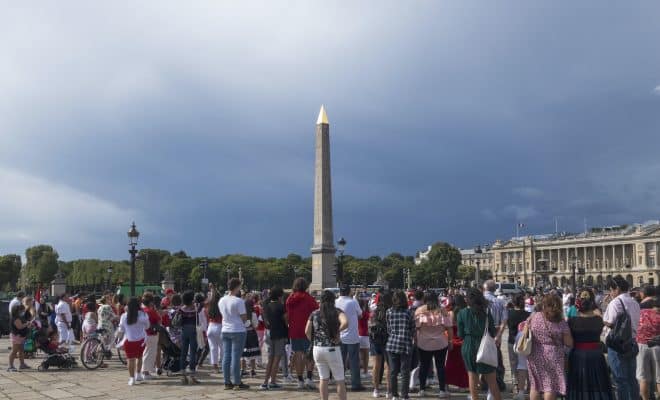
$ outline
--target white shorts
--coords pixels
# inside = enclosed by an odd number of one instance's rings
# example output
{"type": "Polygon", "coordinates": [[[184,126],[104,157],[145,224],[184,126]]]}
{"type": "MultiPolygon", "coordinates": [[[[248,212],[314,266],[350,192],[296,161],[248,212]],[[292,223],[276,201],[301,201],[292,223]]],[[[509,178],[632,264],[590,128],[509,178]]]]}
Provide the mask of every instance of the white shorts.
{"type": "Polygon", "coordinates": [[[344,381],[344,367],[341,355],[341,346],[331,347],[325,347],[313,346],[313,356],[319,375],[319,379],[324,380],[328,380],[331,372],[335,381],[344,381]]]}
{"type": "Polygon", "coordinates": [[[360,341],[360,349],[370,349],[370,340],[369,336],[361,336],[359,337],[360,341]]]}

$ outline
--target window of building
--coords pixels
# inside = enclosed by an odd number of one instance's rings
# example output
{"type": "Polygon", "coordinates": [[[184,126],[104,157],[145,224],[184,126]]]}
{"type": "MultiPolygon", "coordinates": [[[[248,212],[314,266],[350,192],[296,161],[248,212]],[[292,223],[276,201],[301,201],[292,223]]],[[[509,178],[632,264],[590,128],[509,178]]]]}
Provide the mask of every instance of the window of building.
{"type": "Polygon", "coordinates": [[[643,263],[643,257],[641,256],[639,256],[639,263],[637,264],[642,265],[643,263]]]}

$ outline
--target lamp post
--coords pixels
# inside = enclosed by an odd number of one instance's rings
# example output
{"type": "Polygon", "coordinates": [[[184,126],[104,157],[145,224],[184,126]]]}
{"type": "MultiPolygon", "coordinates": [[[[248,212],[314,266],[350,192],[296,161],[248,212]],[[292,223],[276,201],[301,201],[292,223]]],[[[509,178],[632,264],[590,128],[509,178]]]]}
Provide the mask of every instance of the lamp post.
{"type": "Polygon", "coordinates": [[[337,251],[339,252],[339,256],[337,262],[336,272],[337,286],[341,287],[343,280],[343,267],[344,267],[343,263],[344,253],[347,242],[342,236],[337,243],[337,251]]]}
{"type": "Polygon", "coordinates": [[[131,256],[130,282],[130,292],[131,296],[135,296],[136,270],[136,258],[137,252],[136,247],[138,242],[139,232],[137,231],[135,223],[133,221],[131,228],[128,232],[129,242],[129,253],[131,256]]]}
{"type": "Polygon", "coordinates": [[[110,265],[109,267],[108,265],[106,272],[107,270],[108,278],[107,289],[110,290],[112,289],[111,284],[111,276],[113,271],[113,267],[110,265]]]}
{"type": "Polygon", "coordinates": [[[578,257],[574,254],[571,258],[572,266],[572,292],[574,297],[576,293],[577,280],[576,282],[576,273],[577,261],[578,257]]]}
{"type": "Polygon", "coordinates": [[[474,251],[476,258],[475,282],[477,288],[479,288],[480,280],[480,258],[479,258],[482,253],[481,245],[477,245],[474,250],[474,251]]]}
{"type": "Polygon", "coordinates": [[[207,272],[208,266],[208,261],[207,259],[203,259],[199,265],[202,269],[203,271],[203,278],[201,279],[202,289],[205,290],[208,286],[207,272]]]}

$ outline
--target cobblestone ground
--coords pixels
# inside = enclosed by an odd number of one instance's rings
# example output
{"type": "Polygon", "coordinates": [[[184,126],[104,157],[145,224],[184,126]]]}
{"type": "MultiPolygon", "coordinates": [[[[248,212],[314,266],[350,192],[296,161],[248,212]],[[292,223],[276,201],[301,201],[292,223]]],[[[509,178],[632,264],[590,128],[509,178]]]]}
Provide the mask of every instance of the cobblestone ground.
{"type": "MultiPolygon", "coordinates": [[[[56,369],[41,373],[36,369],[41,360],[40,356],[26,361],[33,369],[22,372],[6,372],[9,342],[6,336],[0,339],[0,400],[9,399],[18,400],[41,399],[116,399],[120,400],[141,399],[177,400],[182,399],[272,399],[310,400],[319,398],[318,391],[299,391],[292,385],[285,385],[283,390],[259,391],[258,387],[263,377],[263,370],[257,370],[258,378],[244,380],[252,387],[247,391],[225,391],[222,376],[210,372],[209,367],[203,367],[198,374],[200,385],[182,386],[178,377],[161,377],[145,383],[131,387],[127,386],[128,374],[126,368],[115,359],[110,360],[107,368],[91,371],[87,370],[81,365],[70,371],[56,369]]],[[[357,393],[348,392],[348,399],[372,400],[371,383],[365,381],[368,391],[357,393]]],[[[450,386],[451,398],[465,400],[467,394],[450,386]]],[[[337,397],[332,386],[330,399],[337,397]]],[[[437,396],[428,394],[435,391],[430,389],[427,393],[428,399],[437,396]]],[[[506,393],[505,398],[510,399],[512,394],[506,393]]],[[[508,371],[506,381],[510,382],[508,371]]],[[[418,395],[410,394],[413,398],[418,395]]]]}

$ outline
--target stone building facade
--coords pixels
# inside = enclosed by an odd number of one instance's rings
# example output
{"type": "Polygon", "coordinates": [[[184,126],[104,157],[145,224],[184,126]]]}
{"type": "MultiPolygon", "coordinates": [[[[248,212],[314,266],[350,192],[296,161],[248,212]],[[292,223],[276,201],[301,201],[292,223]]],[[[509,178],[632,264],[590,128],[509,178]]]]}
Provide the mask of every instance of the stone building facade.
{"type": "Polygon", "coordinates": [[[581,234],[560,234],[519,237],[506,241],[497,241],[491,246],[492,260],[489,268],[498,281],[518,282],[526,286],[570,286],[575,268],[578,285],[602,286],[611,276],[620,275],[627,279],[632,286],[641,286],[645,284],[657,284],[660,280],[660,221],[650,221],[643,224],[636,224],[597,228],[581,234]]]}

